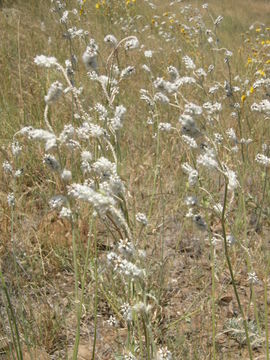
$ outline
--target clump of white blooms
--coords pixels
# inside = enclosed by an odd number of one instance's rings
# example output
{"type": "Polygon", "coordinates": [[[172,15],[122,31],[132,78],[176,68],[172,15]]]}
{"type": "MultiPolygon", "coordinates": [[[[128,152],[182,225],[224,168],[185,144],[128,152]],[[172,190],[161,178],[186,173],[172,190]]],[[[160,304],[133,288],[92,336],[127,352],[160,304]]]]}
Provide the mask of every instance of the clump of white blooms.
{"type": "Polygon", "coordinates": [[[167,347],[163,347],[159,349],[157,353],[157,360],[172,360],[172,355],[170,351],[169,351],[167,347]]]}
{"type": "Polygon", "coordinates": [[[253,285],[256,284],[260,283],[259,282],[259,280],[255,272],[251,272],[249,273],[248,274],[248,282],[253,285]]]}
{"type": "Polygon", "coordinates": [[[12,144],[12,153],[14,157],[16,157],[20,154],[22,150],[22,146],[20,145],[18,141],[14,141],[12,144]]]}
{"type": "Polygon", "coordinates": [[[124,360],[137,360],[137,359],[130,351],[129,353],[124,355],[124,360]]]}
{"type": "Polygon", "coordinates": [[[203,166],[210,170],[213,170],[218,168],[218,163],[216,159],[216,157],[213,151],[209,150],[208,150],[203,154],[199,155],[197,159],[197,163],[199,166],[203,166]]]}
{"type": "Polygon", "coordinates": [[[9,193],[7,196],[7,200],[9,208],[10,207],[14,207],[15,205],[15,198],[14,193],[9,193]]]}
{"type": "Polygon", "coordinates": [[[62,208],[59,214],[59,217],[65,219],[63,218],[70,219],[72,218],[72,213],[71,209],[70,209],[66,207],[62,207],[62,208]]]}
{"type": "Polygon", "coordinates": [[[147,58],[152,58],[153,54],[154,53],[150,50],[146,50],[145,52],[144,50],[144,56],[147,58]]]}
{"type": "Polygon", "coordinates": [[[196,149],[198,146],[195,139],[187,135],[182,135],[182,138],[185,143],[191,148],[196,149]]]}
{"type": "Polygon", "coordinates": [[[47,165],[48,165],[49,168],[53,171],[59,171],[60,169],[60,165],[56,158],[52,155],[48,154],[45,154],[43,159],[43,163],[47,165]]]}
{"type": "Polygon", "coordinates": [[[114,205],[115,203],[114,199],[112,197],[98,192],[86,185],[77,184],[73,184],[68,187],[68,195],[76,199],[87,202],[93,205],[94,209],[100,213],[103,214],[110,209],[110,207],[114,205]]]}
{"type": "Polygon", "coordinates": [[[185,163],[181,165],[181,166],[183,170],[188,176],[188,182],[190,186],[195,186],[197,184],[198,178],[198,172],[197,170],[192,168],[188,163],[185,163]]]}
{"type": "Polygon", "coordinates": [[[98,68],[98,63],[97,59],[98,55],[98,47],[94,39],[91,39],[89,46],[88,45],[82,57],[82,59],[87,70],[91,70],[92,69],[97,72],[98,68]]]}
{"type": "Polygon", "coordinates": [[[13,169],[12,165],[7,161],[4,161],[2,165],[3,169],[6,174],[11,174],[13,173],[13,169]]]}
{"type": "Polygon", "coordinates": [[[182,60],[184,63],[187,69],[191,69],[192,70],[196,69],[196,66],[193,61],[190,57],[186,55],[186,56],[183,57],[182,60]]]}
{"type": "Polygon", "coordinates": [[[166,132],[170,132],[172,129],[172,125],[169,123],[159,123],[158,128],[160,131],[166,132]]]}
{"type": "Polygon", "coordinates": [[[136,219],[137,221],[145,226],[148,225],[148,220],[145,214],[143,213],[137,213],[136,215],[136,219]]]}
{"type": "Polygon", "coordinates": [[[61,96],[63,92],[63,84],[58,81],[55,81],[50,87],[48,91],[48,94],[44,97],[46,103],[49,104],[57,101],[61,96]]]}
{"type": "Polygon", "coordinates": [[[107,260],[109,265],[112,266],[114,272],[115,272],[123,276],[130,278],[130,279],[143,278],[145,274],[144,270],[139,268],[137,265],[117,254],[113,252],[109,252],[107,256],[107,260]]]}
{"type": "Polygon", "coordinates": [[[61,195],[56,195],[52,197],[49,202],[49,205],[52,210],[59,209],[65,204],[67,203],[67,198],[65,196],[61,195]]]}
{"type": "Polygon", "coordinates": [[[118,42],[115,36],[110,34],[108,35],[106,35],[104,39],[104,42],[108,44],[114,48],[117,46],[118,42]]]}
{"type": "Polygon", "coordinates": [[[64,169],[61,174],[61,179],[65,182],[67,183],[71,181],[72,177],[72,175],[71,171],[70,171],[66,169],[64,169]]]}
{"type": "Polygon", "coordinates": [[[262,165],[266,167],[269,167],[270,165],[270,158],[263,154],[257,154],[255,158],[255,161],[262,165]]]}
{"type": "Polygon", "coordinates": [[[40,55],[35,57],[34,61],[36,65],[45,67],[49,68],[55,65],[57,65],[57,59],[54,57],[49,57],[44,55],[40,55]]]}
{"type": "Polygon", "coordinates": [[[116,318],[115,316],[111,315],[107,321],[108,325],[109,325],[113,327],[117,327],[119,323],[116,318]]]}
{"type": "Polygon", "coordinates": [[[128,303],[124,303],[121,307],[121,313],[125,321],[129,322],[132,321],[132,308],[128,303]]]}
{"type": "Polygon", "coordinates": [[[139,47],[139,42],[137,38],[137,37],[134,36],[132,37],[128,40],[126,41],[124,46],[125,50],[130,50],[135,49],[139,47]]]}

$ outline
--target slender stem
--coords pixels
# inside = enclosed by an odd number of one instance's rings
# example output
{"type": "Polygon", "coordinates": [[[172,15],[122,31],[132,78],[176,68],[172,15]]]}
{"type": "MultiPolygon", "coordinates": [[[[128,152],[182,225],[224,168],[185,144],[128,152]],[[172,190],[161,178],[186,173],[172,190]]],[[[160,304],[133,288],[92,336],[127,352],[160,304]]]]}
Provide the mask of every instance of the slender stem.
{"type": "Polygon", "coordinates": [[[226,259],[230,274],[233,287],[234,291],[237,301],[238,305],[243,321],[245,332],[248,349],[249,355],[250,360],[252,360],[253,359],[251,346],[248,331],[248,327],[246,319],[240,300],[235,280],[233,271],[229,254],[228,249],[227,239],[226,237],[225,216],[227,200],[228,190],[228,185],[226,177],[225,179],[225,185],[224,198],[222,216],[222,230],[224,242],[225,254],[226,259]]]}
{"type": "Polygon", "coordinates": [[[262,200],[260,204],[260,209],[259,214],[257,218],[255,229],[255,231],[259,231],[259,225],[262,212],[263,206],[264,203],[266,190],[268,174],[267,167],[265,169],[265,174],[263,188],[262,196],[262,200]]]}
{"type": "Polygon", "coordinates": [[[11,330],[15,348],[17,356],[17,360],[23,360],[22,350],[21,348],[20,337],[18,328],[15,314],[10,299],[7,287],[1,269],[0,271],[0,277],[3,289],[7,300],[8,306],[7,312],[9,320],[11,330]],[[14,333],[14,329],[15,331],[15,336],[14,333]]]}
{"type": "Polygon", "coordinates": [[[265,337],[266,355],[266,359],[268,360],[270,359],[269,348],[269,330],[268,325],[269,327],[268,320],[268,316],[269,312],[268,307],[269,309],[268,301],[267,282],[267,281],[269,274],[269,267],[270,263],[269,254],[267,251],[266,257],[267,255],[267,260],[265,276],[264,285],[264,312],[265,330],[265,337]]]}
{"type": "Polygon", "coordinates": [[[94,338],[92,352],[92,360],[95,360],[96,340],[97,340],[97,317],[98,297],[98,279],[97,264],[98,258],[97,260],[98,255],[97,242],[96,229],[94,225],[94,252],[95,250],[94,257],[94,265],[95,285],[95,293],[94,312],[94,338]]]}
{"type": "Polygon", "coordinates": [[[212,359],[215,360],[216,358],[216,330],[215,311],[215,251],[214,246],[211,240],[210,239],[211,243],[210,245],[211,247],[211,270],[212,290],[212,334],[213,350],[212,359]]]}
{"type": "Polygon", "coordinates": [[[74,268],[75,286],[75,300],[77,319],[77,330],[74,347],[72,360],[76,360],[77,359],[78,351],[80,336],[80,305],[78,297],[78,270],[77,257],[76,236],[76,231],[75,227],[74,220],[72,220],[72,237],[73,257],[74,268]]]}

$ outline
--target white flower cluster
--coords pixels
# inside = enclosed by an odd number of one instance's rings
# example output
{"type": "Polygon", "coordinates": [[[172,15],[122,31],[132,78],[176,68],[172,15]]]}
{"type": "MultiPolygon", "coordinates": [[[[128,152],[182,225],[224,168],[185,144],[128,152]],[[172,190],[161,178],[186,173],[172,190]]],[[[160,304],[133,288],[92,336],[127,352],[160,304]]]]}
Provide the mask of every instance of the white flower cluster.
{"type": "Polygon", "coordinates": [[[188,163],[185,163],[181,166],[185,174],[186,173],[188,176],[188,182],[190,186],[195,186],[198,180],[198,171],[192,168],[188,163]]]}
{"type": "Polygon", "coordinates": [[[101,214],[105,214],[110,208],[111,207],[115,205],[115,202],[113,198],[109,196],[100,193],[94,190],[86,185],[83,185],[74,183],[74,184],[68,186],[68,194],[72,197],[78,200],[85,201],[91,204],[94,208],[97,211],[101,214]]]}
{"type": "Polygon", "coordinates": [[[136,219],[137,221],[145,226],[149,225],[148,224],[148,220],[145,214],[143,213],[137,213],[136,215],[136,219]]]}
{"type": "Polygon", "coordinates": [[[123,258],[115,253],[114,252],[110,252],[107,256],[107,260],[109,265],[113,267],[113,270],[121,275],[125,276],[132,279],[140,278],[144,277],[145,273],[143,269],[138,268],[136,265],[124,258],[123,258]]]}
{"type": "Polygon", "coordinates": [[[182,60],[184,63],[187,69],[195,70],[196,68],[196,66],[193,61],[190,57],[186,55],[186,56],[183,57],[182,60]]]}
{"type": "Polygon", "coordinates": [[[54,57],[50,57],[43,55],[37,55],[34,60],[35,64],[39,66],[43,66],[49,68],[53,66],[57,65],[57,59],[54,57]]]}
{"type": "Polygon", "coordinates": [[[257,154],[255,158],[255,161],[262,165],[266,167],[269,167],[270,165],[270,158],[263,154],[257,154]]]}
{"type": "Polygon", "coordinates": [[[94,39],[91,39],[90,42],[89,47],[88,45],[82,57],[83,62],[87,70],[91,70],[92,68],[96,73],[98,69],[97,55],[98,57],[98,45],[96,44],[94,39]]]}
{"type": "Polygon", "coordinates": [[[163,347],[159,349],[157,353],[157,360],[172,360],[172,354],[168,349],[167,347],[163,347]]]}
{"type": "Polygon", "coordinates": [[[59,81],[55,81],[50,87],[48,91],[48,94],[44,97],[46,103],[49,104],[55,102],[59,99],[63,92],[63,85],[59,81]]]}
{"type": "Polygon", "coordinates": [[[266,99],[263,99],[259,104],[255,103],[254,102],[251,106],[251,110],[259,112],[264,113],[269,116],[270,116],[270,101],[266,99]]]}

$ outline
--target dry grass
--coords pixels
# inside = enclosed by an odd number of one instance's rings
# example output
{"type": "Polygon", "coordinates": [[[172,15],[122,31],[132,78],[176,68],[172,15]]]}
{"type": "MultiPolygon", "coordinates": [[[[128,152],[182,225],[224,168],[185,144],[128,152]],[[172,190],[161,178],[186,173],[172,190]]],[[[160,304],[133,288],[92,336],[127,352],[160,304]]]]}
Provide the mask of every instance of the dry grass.
{"type": "MultiPolygon", "coordinates": [[[[117,150],[121,149],[119,171],[127,190],[129,220],[138,246],[146,251],[146,259],[143,264],[148,275],[143,288],[153,310],[150,321],[157,348],[167,346],[173,354],[173,359],[213,359],[212,312],[215,306],[216,338],[216,359],[248,359],[248,350],[228,327],[228,320],[238,318],[239,312],[221,241],[214,249],[207,240],[208,234],[201,232],[185,218],[187,210],[184,201],[190,190],[180,166],[184,161],[192,162],[192,156],[174,133],[160,133],[160,147],[158,157],[154,135],[156,130],[147,124],[148,106],[139,99],[140,88],[151,88],[151,79],[139,69],[145,61],[142,51],[130,54],[121,51],[119,55],[121,66],[136,65],[137,74],[120,86],[121,102],[128,110],[125,124],[118,139],[117,150]],[[154,201],[149,225],[143,232],[134,219],[137,212],[148,212],[150,201],[154,201]],[[212,251],[215,251],[215,290],[211,273],[213,266],[212,251]],[[153,196],[153,180],[157,173],[157,189],[153,196]]],[[[15,185],[0,168],[0,270],[3,272],[20,331],[23,348],[23,359],[71,359],[76,331],[76,320],[74,286],[74,265],[72,255],[72,227],[68,220],[60,219],[57,212],[49,209],[48,200],[57,193],[62,193],[64,187],[57,177],[49,174],[42,161],[43,145],[21,139],[25,155],[17,161],[16,168],[23,168],[25,174],[15,185]],[[13,190],[16,194],[16,209],[13,222],[5,196],[13,190]],[[14,265],[14,243],[16,252],[14,265]]],[[[10,146],[14,133],[24,126],[30,125],[36,128],[45,128],[43,116],[45,95],[51,83],[59,78],[59,73],[38,68],[32,62],[37,54],[55,55],[61,64],[69,57],[69,47],[63,36],[63,29],[49,11],[50,1],[4,1],[0,13],[0,117],[1,121],[0,136],[1,161],[12,160],[10,146]]],[[[269,266],[269,186],[266,187],[260,231],[255,226],[262,200],[263,173],[253,161],[263,142],[269,140],[269,124],[255,118],[250,111],[251,99],[242,111],[244,138],[252,137],[255,143],[242,167],[239,154],[222,152],[222,159],[240,170],[242,190],[235,194],[228,224],[237,239],[237,245],[229,250],[241,302],[249,320],[255,320],[257,315],[262,328],[255,334],[259,344],[253,348],[254,359],[265,358],[264,332],[265,303],[264,284],[269,292],[267,273],[269,266]],[[251,297],[247,273],[250,265],[261,281],[255,287],[255,301],[251,297]],[[244,248],[248,244],[249,264],[244,248]]],[[[123,285],[107,271],[106,256],[116,245],[117,230],[109,229],[100,218],[91,237],[89,266],[87,272],[80,332],[81,336],[78,359],[90,359],[92,355],[95,318],[95,296],[98,296],[96,359],[115,359],[126,347],[129,328],[120,313],[120,305],[130,299],[123,285]],[[107,321],[113,314],[119,322],[119,327],[109,326],[107,321]],[[98,261],[98,283],[94,274],[95,262],[98,261]]],[[[218,31],[221,43],[233,51],[232,75],[250,76],[250,81],[254,82],[254,75],[245,65],[252,51],[244,41],[248,36],[246,32],[252,23],[267,23],[270,10],[269,2],[261,0],[253,1],[216,1],[209,0],[209,7],[214,18],[222,13],[224,21],[218,31]]],[[[152,23],[153,15],[157,14],[167,21],[168,17],[163,15],[169,8],[167,1],[155,1],[157,9],[153,12],[146,3],[138,1],[129,15],[144,14],[134,26],[150,25],[149,38],[140,31],[137,35],[146,48],[157,52],[150,63],[155,76],[166,76],[167,65],[174,65],[184,71],[180,55],[174,50],[181,45],[183,55],[187,53],[207,69],[213,56],[204,43],[199,50],[177,30],[176,43],[162,41],[152,23]]],[[[99,45],[104,60],[110,52],[103,42],[104,35],[112,33],[119,39],[125,35],[118,23],[112,23],[107,13],[103,14],[95,10],[93,1],[86,1],[85,14],[75,25],[88,30],[99,45]]],[[[75,83],[84,85],[85,108],[104,100],[97,86],[88,80],[80,58],[86,47],[85,41],[74,42],[74,51],[79,57],[75,83]]],[[[8,307],[3,291],[0,300],[0,359],[16,358],[7,312],[8,307]]],[[[81,205],[77,233],[77,263],[82,277],[89,231],[89,207],[81,205]]],[[[73,107],[66,97],[50,110],[54,130],[59,134],[64,124],[69,124],[73,107]]],[[[213,192],[216,201],[223,201],[224,183],[221,177],[209,179],[206,171],[201,177],[213,192]]],[[[159,106],[159,121],[170,122],[178,128],[179,109],[159,106]]],[[[235,119],[231,119],[229,99],[223,98],[225,110],[220,119],[221,131],[237,126],[235,119]]],[[[222,58],[217,60],[217,71],[211,80],[223,83],[229,77],[222,58]]],[[[205,211],[212,232],[222,234],[221,221],[213,213],[205,211]]],[[[197,90],[182,94],[198,104],[204,102],[203,94],[197,90]]],[[[209,208],[211,204],[201,188],[196,195],[201,198],[201,210],[209,208]]],[[[142,334],[142,322],[138,321],[133,336],[144,344],[145,338],[142,334]]],[[[127,16],[124,6],[114,1],[115,16],[127,16]]],[[[79,180],[79,157],[73,159],[68,165],[74,168],[75,175],[79,180]]],[[[203,1],[183,1],[184,4],[201,5],[203,1]]],[[[148,359],[141,352],[138,359],[148,359]]],[[[80,278],[78,292],[82,291],[80,278]]],[[[101,65],[101,73],[106,69],[101,65]]]]}

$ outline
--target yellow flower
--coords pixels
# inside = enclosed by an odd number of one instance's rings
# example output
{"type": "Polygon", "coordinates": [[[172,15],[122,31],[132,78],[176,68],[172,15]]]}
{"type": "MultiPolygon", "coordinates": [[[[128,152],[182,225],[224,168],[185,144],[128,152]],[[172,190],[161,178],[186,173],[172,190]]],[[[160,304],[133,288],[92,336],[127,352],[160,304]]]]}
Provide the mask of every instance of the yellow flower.
{"type": "Polygon", "coordinates": [[[250,88],[250,91],[249,91],[251,95],[254,91],[254,89],[252,85],[250,88]]]}
{"type": "Polygon", "coordinates": [[[185,29],[184,28],[180,28],[182,29],[180,30],[182,34],[185,34],[185,29]]]}
{"type": "Polygon", "coordinates": [[[266,62],[266,64],[270,64],[270,60],[269,58],[266,62]]]}
{"type": "Polygon", "coordinates": [[[244,93],[241,97],[242,104],[243,103],[244,103],[246,99],[246,95],[244,93]]]}
{"type": "Polygon", "coordinates": [[[97,2],[95,6],[97,10],[98,9],[100,8],[100,4],[98,3],[97,2]]]}
{"type": "Polygon", "coordinates": [[[171,19],[169,20],[172,25],[174,23],[174,19],[171,19]]]}
{"type": "Polygon", "coordinates": [[[263,70],[259,69],[258,72],[260,75],[264,77],[265,76],[265,72],[263,70]]]}
{"type": "Polygon", "coordinates": [[[260,32],[261,30],[261,28],[256,28],[256,32],[260,32]]]}
{"type": "Polygon", "coordinates": [[[265,43],[265,41],[261,41],[261,45],[264,45],[265,43]]]}
{"type": "Polygon", "coordinates": [[[253,59],[249,57],[248,56],[247,64],[251,64],[253,61],[253,59]]]}

